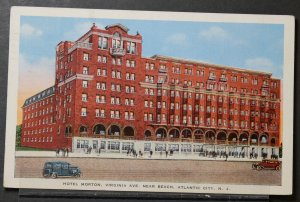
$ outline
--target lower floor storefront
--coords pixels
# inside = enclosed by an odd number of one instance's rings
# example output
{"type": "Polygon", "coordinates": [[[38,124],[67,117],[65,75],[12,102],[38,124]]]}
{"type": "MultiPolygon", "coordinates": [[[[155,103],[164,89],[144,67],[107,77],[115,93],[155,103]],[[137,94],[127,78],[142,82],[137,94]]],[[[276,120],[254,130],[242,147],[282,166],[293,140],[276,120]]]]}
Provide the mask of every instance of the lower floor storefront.
{"type": "Polygon", "coordinates": [[[145,156],[160,155],[164,155],[176,157],[177,156],[184,156],[188,159],[196,156],[210,158],[239,158],[247,160],[248,159],[261,159],[270,158],[277,159],[279,156],[279,148],[272,146],[261,146],[253,145],[247,146],[243,145],[215,144],[184,142],[155,141],[137,140],[124,140],[118,139],[98,138],[76,137],[72,137],[72,152],[79,153],[93,154],[109,153],[145,156]]]}

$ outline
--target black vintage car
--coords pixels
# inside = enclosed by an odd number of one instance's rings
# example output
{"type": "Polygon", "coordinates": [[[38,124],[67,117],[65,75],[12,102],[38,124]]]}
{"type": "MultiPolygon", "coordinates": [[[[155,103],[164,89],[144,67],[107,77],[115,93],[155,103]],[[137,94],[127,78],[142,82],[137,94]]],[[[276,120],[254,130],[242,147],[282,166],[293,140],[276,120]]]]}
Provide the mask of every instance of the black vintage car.
{"type": "Polygon", "coordinates": [[[43,176],[46,177],[57,178],[58,176],[67,177],[80,177],[81,173],[80,169],[77,167],[65,162],[55,161],[57,162],[46,162],[44,165],[43,172],[43,176]]]}

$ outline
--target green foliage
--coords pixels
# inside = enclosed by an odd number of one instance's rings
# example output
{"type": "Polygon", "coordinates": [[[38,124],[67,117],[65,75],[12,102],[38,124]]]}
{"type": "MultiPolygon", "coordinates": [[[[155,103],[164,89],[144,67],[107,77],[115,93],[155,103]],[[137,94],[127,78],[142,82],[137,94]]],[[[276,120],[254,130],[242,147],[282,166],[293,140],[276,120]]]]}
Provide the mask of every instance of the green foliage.
{"type": "Polygon", "coordinates": [[[282,158],[282,142],[279,148],[279,158],[282,158]]]}
{"type": "Polygon", "coordinates": [[[16,147],[20,147],[21,145],[21,140],[22,128],[22,124],[18,125],[16,127],[16,147]]]}

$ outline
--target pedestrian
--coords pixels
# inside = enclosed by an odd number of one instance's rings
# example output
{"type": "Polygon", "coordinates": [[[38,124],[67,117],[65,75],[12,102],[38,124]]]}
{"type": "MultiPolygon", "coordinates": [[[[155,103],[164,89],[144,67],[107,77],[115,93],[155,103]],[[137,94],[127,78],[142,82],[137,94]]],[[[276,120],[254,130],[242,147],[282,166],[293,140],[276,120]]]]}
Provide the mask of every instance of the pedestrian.
{"type": "Polygon", "coordinates": [[[151,151],[150,149],[150,159],[152,157],[153,153],[152,149],[151,151]]]}
{"type": "Polygon", "coordinates": [[[166,151],[166,159],[168,156],[168,151],[166,149],[165,153],[166,151]]]}
{"type": "Polygon", "coordinates": [[[128,148],[127,151],[127,156],[128,156],[130,152],[130,148],[128,148]]]}
{"type": "Polygon", "coordinates": [[[101,151],[101,147],[99,147],[98,152],[100,155],[101,151]]]}
{"type": "Polygon", "coordinates": [[[60,156],[59,155],[59,148],[57,148],[56,151],[56,157],[60,156]]]}
{"type": "Polygon", "coordinates": [[[66,155],[68,158],[69,154],[69,148],[66,148],[66,155]]]}

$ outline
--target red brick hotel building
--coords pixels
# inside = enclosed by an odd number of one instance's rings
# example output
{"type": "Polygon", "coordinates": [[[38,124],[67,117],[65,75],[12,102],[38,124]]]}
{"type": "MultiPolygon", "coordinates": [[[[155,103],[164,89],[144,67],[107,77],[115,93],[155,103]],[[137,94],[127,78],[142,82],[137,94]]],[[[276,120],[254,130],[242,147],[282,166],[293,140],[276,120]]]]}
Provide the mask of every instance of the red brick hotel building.
{"type": "Polygon", "coordinates": [[[151,150],[155,152],[169,150],[180,153],[194,153],[213,150],[244,153],[246,157],[255,152],[259,156],[277,154],[280,142],[280,119],[281,85],[279,79],[272,78],[270,73],[223,66],[185,59],[156,55],[149,58],[142,56],[142,36],[138,33],[134,35],[127,34],[129,29],[119,23],[100,29],[94,24],[90,30],[75,42],[65,41],[58,44],[56,50],[56,78],[53,86],[27,99],[23,105],[22,146],[53,149],[66,147],[70,147],[75,152],[80,152],[91,146],[96,152],[99,148],[106,152],[125,152],[130,146],[146,152],[151,150]]]}

